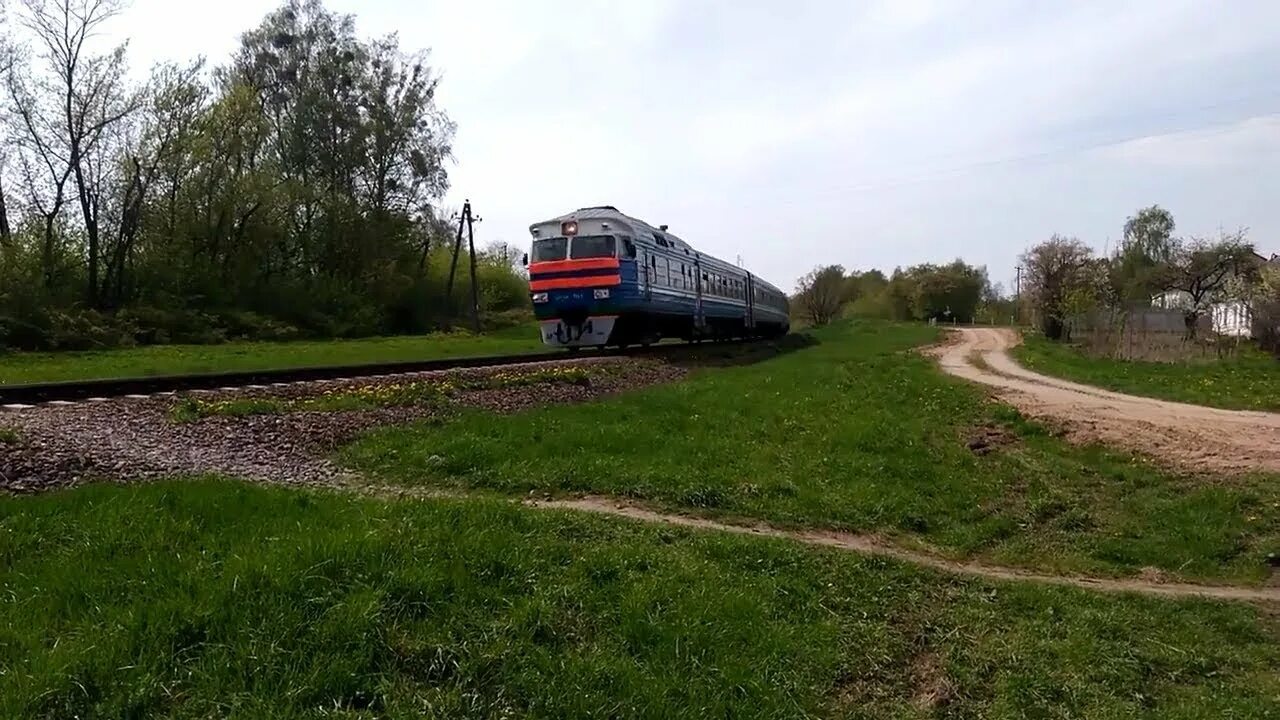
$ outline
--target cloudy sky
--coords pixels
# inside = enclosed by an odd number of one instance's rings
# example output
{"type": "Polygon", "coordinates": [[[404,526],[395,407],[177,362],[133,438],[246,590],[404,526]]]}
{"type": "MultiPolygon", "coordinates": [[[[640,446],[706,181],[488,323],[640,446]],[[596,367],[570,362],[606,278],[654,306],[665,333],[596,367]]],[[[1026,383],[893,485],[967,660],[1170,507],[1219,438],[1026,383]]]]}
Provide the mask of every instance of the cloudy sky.
{"type": "MultiPolygon", "coordinates": [[[[633,0],[629,2],[329,0],[329,8],[354,13],[363,34],[398,33],[405,48],[428,48],[444,77],[440,101],[458,125],[451,202],[470,196],[483,219],[479,239],[525,244],[528,224],[583,205],[610,204],[655,224],[663,223],[699,249],[742,264],[786,288],[815,264],[834,262],[861,269],[963,258],[988,267],[993,279],[1009,285],[1019,252],[1055,232],[1075,235],[1101,249],[1116,242],[1127,214],[1156,202],[1172,210],[1182,234],[1208,234],[1245,225],[1264,252],[1280,251],[1280,2],[1239,0],[1227,3],[1175,0],[1028,3],[1011,0],[826,0],[633,0]]],[[[134,66],[204,54],[217,64],[275,2],[251,0],[136,0],[114,30],[129,38],[134,66]]]]}

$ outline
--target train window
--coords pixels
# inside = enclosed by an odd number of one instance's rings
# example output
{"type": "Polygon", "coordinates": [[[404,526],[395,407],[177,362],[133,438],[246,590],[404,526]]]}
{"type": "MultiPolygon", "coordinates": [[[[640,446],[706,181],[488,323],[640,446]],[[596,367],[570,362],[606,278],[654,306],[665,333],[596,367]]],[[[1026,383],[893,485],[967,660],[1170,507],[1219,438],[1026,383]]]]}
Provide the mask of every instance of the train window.
{"type": "Polygon", "coordinates": [[[580,259],[610,257],[614,257],[616,253],[616,242],[614,236],[578,236],[573,238],[570,254],[570,259],[580,259]]]}
{"type": "Polygon", "coordinates": [[[636,250],[631,238],[627,237],[622,238],[623,251],[622,258],[625,259],[634,259],[636,256],[636,250]]]}
{"type": "Polygon", "coordinates": [[[537,262],[565,260],[568,247],[568,239],[561,237],[535,240],[532,247],[532,261],[537,262]]]}

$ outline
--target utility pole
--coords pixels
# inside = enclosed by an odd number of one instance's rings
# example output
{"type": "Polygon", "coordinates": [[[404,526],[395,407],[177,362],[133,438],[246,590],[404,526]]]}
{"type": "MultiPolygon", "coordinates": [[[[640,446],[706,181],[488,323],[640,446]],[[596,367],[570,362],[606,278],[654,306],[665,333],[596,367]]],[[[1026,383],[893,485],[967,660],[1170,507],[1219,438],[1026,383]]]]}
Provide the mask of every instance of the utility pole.
{"type": "Polygon", "coordinates": [[[1020,316],[1020,309],[1021,305],[1020,301],[1021,289],[1021,281],[1022,269],[1021,265],[1016,266],[1015,285],[1014,324],[1017,325],[1020,316]]]}
{"type": "Polygon", "coordinates": [[[466,199],[460,216],[446,289],[446,300],[451,312],[453,308],[453,289],[464,230],[466,230],[468,241],[472,301],[471,306],[472,327],[476,332],[480,332],[479,301],[473,226],[475,222],[480,222],[483,218],[473,217],[470,201],[466,199]]]}

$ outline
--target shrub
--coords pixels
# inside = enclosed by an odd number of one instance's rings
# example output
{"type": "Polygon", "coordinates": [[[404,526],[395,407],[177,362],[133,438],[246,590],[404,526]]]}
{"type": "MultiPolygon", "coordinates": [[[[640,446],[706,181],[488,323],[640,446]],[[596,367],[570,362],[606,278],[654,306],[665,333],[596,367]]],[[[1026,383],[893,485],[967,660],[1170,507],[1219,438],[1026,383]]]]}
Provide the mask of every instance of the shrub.
{"type": "Polygon", "coordinates": [[[231,339],[244,340],[279,341],[297,339],[301,334],[300,330],[291,324],[250,311],[227,310],[217,314],[215,320],[224,330],[227,337],[231,339]]]}
{"type": "Polygon", "coordinates": [[[0,316],[0,350],[42,350],[49,349],[52,345],[52,339],[47,327],[25,319],[9,316],[0,316]]]}
{"type": "Polygon", "coordinates": [[[126,319],[108,316],[93,310],[71,309],[63,311],[53,311],[49,313],[50,324],[49,331],[50,347],[57,350],[87,350],[134,345],[134,337],[131,326],[126,319]]]}

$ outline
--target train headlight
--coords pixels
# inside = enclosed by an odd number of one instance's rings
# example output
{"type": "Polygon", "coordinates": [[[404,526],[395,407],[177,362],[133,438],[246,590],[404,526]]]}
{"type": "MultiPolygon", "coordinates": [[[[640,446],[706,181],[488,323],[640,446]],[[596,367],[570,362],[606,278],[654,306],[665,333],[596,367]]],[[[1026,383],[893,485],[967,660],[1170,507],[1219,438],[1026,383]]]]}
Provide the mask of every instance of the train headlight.
{"type": "Polygon", "coordinates": [[[610,289],[595,289],[593,292],[594,299],[601,300],[610,298],[610,289]]]}
{"type": "Polygon", "coordinates": [[[549,294],[545,292],[532,293],[532,299],[533,303],[545,303],[549,301],[549,294]]]}

